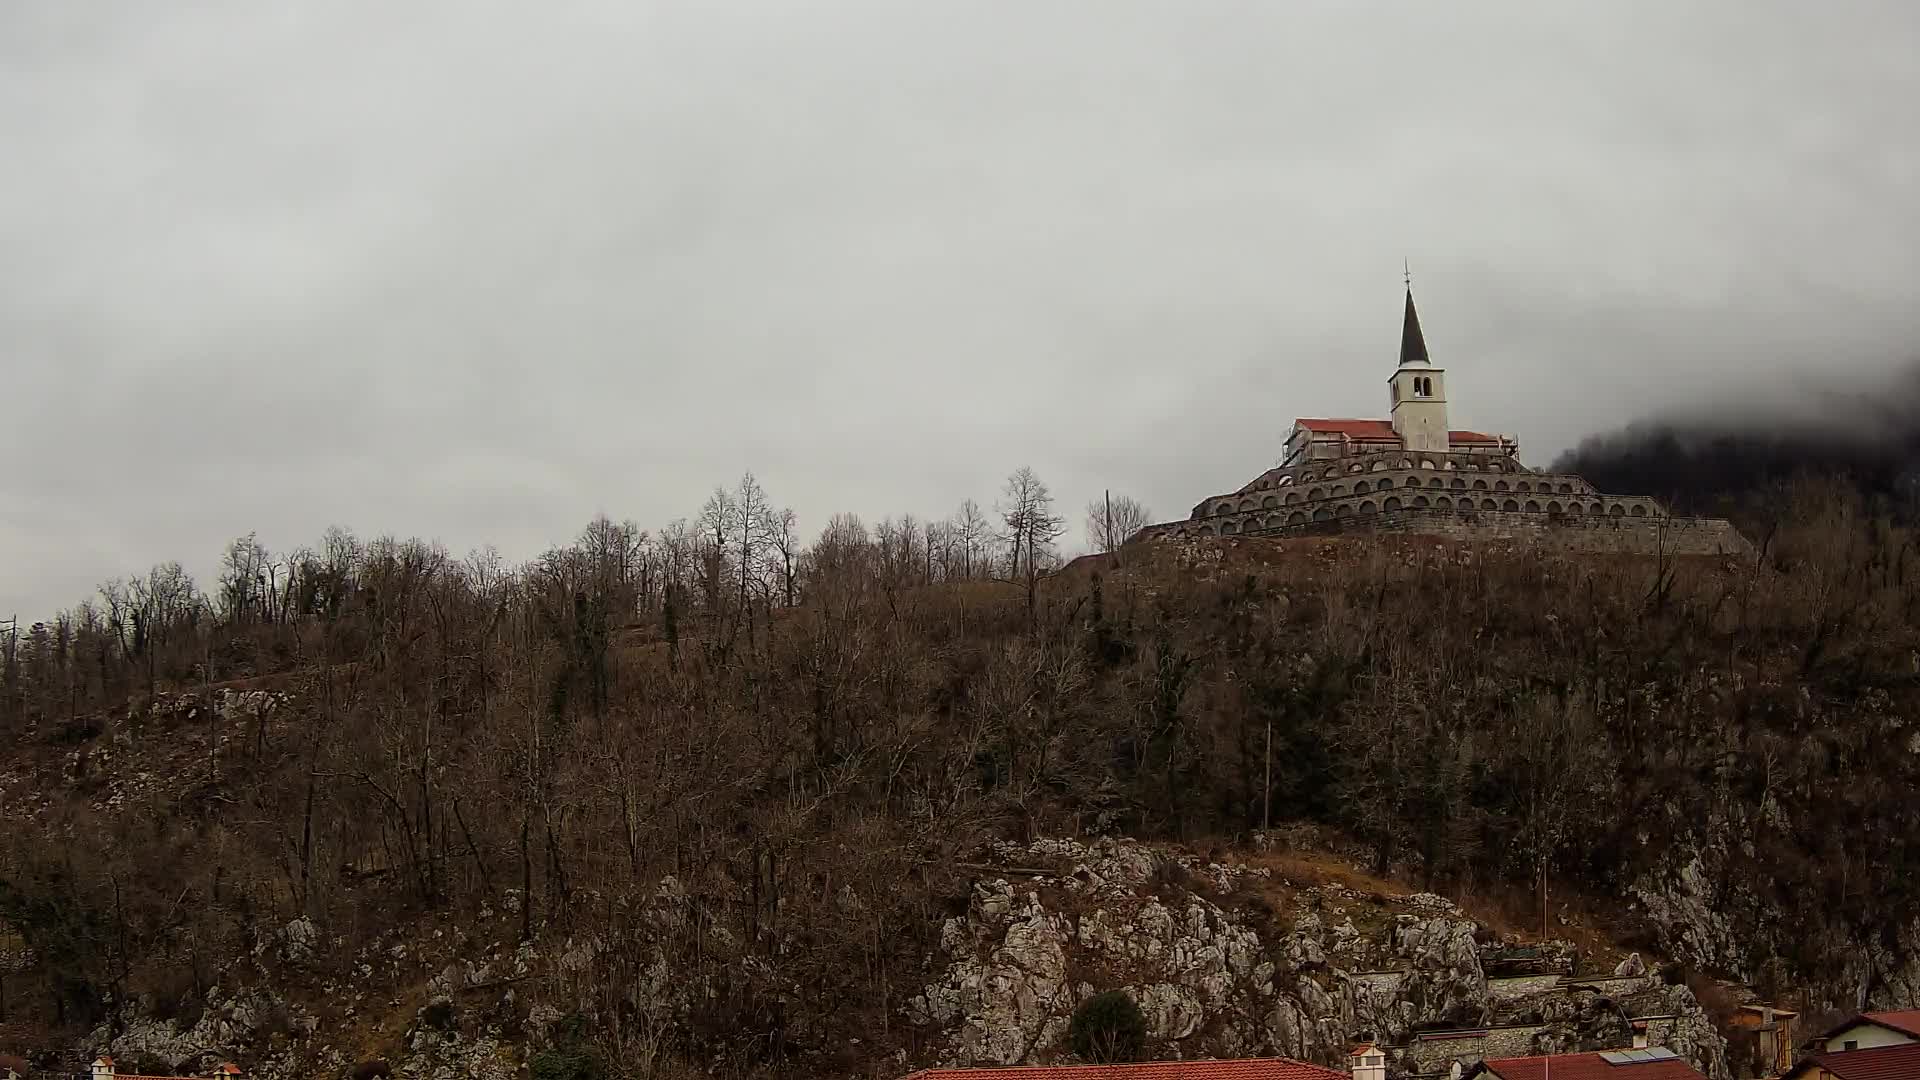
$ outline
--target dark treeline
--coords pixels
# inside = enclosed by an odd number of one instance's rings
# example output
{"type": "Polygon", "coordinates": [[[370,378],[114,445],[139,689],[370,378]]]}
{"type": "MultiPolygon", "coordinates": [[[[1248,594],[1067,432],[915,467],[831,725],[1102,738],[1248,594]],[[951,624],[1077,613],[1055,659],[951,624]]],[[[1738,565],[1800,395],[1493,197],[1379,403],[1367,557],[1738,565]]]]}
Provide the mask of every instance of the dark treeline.
{"type": "Polygon", "coordinates": [[[1590,438],[1555,462],[1554,470],[1580,474],[1605,491],[1654,495],[1670,502],[1680,512],[1730,514],[1751,524],[1766,507],[1779,505],[1781,491],[1800,474],[1836,478],[1910,521],[1920,509],[1920,367],[1917,363],[1874,392],[1808,390],[1796,407],[1746,408],[1731,404],[1724,413],[1639,421],[1619,431],[1590,438]]]}
{"type": "Polygon", "coordinates": [[[167,567],[37,631],[10,662],[7,732],[47,798],[0,836],[0,916],[29,940],[37,963],[7,983],[11,1008],[71,1026],[114,1017],[133,995],[159,1009],[186,1009],[296,916],[347,942],[333,964],[407,920],[512,911],[513,933],[547,951],[592,938],[605,947],[524,985],[513,1027],[532,1000],[566,1001],[594,1045],[623,1061],[684,1058],[732,1075],[791,1075],[798,1059],[847,1076],[914,1044],[901,1015],[988,838],[1111,831],[1196,842],[1243,838],[1266,822],[1313,821],[1354,838],[1377,868],[1453,890],[1581,889],[1613,897],[1678,853],[1702,850],[1740,940],[1714,965],[1775,974],[1823,1002],[1880,989],[1854,958],[1920,914],[1920,755],[1897,753],[1920,723],[1920,552],[1911,533],[1833,484],[1794,487],[1761,561],[1507,557],[1349,543],[1264,564],[1234,561],[1261,544],[1127,547],[1106,563],[1049,573],[1061,521],[1038,478],[1021,471],[991,512],[966,507],[949,523],[832,521],[807,544],[750,480],[660,534],[597,520],[572,544],[520,568],[485,555],[456,560],[432,544],[331,535],[312,551],[276,559],[243,540],[207,598],[167,567]],[[189,714],[181,696],[233,678],[290,695],[269,717],[189,714]],[[159,778],[115,804],[114,793],[141,773],[159,778]],[[662,923],[652,912],[666,895],[687,917],[662,923]]]}

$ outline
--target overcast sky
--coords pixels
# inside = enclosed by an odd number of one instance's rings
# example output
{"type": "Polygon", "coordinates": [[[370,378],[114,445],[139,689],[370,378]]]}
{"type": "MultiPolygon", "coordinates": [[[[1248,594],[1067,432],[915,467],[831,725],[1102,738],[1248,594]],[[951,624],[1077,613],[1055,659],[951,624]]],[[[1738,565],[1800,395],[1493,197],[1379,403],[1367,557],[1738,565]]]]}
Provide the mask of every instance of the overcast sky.
{"type": "Polygon", "coordinates": [[[1539,466],[1584,435],[1677,403],[1834,371],[1872,374],[1911,358],[1920,267],[1920,4],[1770,3],[980,2],[451,2],[123,3],[17,0],[0,7],[0,396],[11,466],[0,478],[0,613],[32,618],[82,599],[98,581],[176,557],[204,576],[227,538],[253,529],[275,550],[315,541],[330,523],[531,557],[602,512],[657,527],[751,468],[812,534],[832,512],[944,514],[968,495],[989,503],[1009,469],[1030,463],[1073,511],[1110,486],[1172,518],[1271,465],[1294,415],[1382,415],[1400,327],[1402,258],[1409,259],[1433,358],[1447,366],[1455,426],[1514,434],[1539,466]]]}

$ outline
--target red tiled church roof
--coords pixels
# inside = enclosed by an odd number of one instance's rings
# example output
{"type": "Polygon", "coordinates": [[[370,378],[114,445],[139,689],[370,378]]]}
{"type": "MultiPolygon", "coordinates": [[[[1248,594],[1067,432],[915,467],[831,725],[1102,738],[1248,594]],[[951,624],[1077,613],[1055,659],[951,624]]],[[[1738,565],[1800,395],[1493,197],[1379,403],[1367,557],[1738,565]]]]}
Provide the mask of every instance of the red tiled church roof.
{"type": "Polygon", "coordinates": [[[1920,1075],[1920,1042],[1861,1050],[1814,1054],[1789,1075],[1804,1076],[1810,1065],[1815,1065],[1838,1080],[1912,1080],[1920,1075]]]}
{"type": "MultiPolygon", "coordinates": [[[[1352,439],[1363,441],[1399,441],[1399,436],[1395,433],[1390,420],[1341,418],[1298,418],[1295,424],[1316,433],[1344,435],[1352,439]]],[[[1471,444],[1496,444],[1499,440],[1497,436],[1465,430],[1453,430],[1449,432],[1449,442],[1471,444]]]]}
{"type": "Polygon", "coordinates": [[[905,1080],[1348,1080],[1348,1073],[1284,1058],[1180,1061],[1111,1065],[931,1069],[913,1073],[905,1080]]]}
{"type": "Polygon", "coordinates": [[[1704,1076],[1683,1060],[1673,1059],[1616,1064],[1608,1062],[1597,1053],[1491,1059],[1483,1062],[1486,1074],[1505,1080],[1707,1080],[1704,1076]]]}

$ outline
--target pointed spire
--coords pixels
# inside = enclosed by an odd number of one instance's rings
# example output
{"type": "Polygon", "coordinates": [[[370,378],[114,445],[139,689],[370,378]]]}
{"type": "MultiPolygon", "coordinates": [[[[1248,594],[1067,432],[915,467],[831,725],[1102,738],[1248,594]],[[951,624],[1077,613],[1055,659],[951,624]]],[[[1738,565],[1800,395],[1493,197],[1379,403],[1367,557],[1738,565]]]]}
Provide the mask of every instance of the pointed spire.
{"type": "Polygon", "coordinates": [[[1413,300],[1409,283],[1407,288],[1402,342],[1399,363],[1403,367],[1413,365],[1425,366],[1430,364],[1427,348],[1413,300]]]}

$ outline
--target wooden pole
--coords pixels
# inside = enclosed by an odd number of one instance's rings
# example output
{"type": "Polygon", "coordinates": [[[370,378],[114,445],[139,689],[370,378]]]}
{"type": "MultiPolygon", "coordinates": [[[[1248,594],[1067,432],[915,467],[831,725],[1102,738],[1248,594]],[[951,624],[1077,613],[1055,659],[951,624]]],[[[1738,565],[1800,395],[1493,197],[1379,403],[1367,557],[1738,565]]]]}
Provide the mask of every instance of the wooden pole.
{"type": "Polygon", "coordinates": [[[1271,772],[1272,724],[1270,716],[1266,722],[1265,774],[1263,784],[1263,809],[1262,826],[1263,832],[1270,829],[1271,772]]]}

